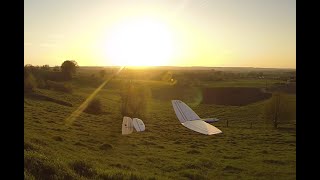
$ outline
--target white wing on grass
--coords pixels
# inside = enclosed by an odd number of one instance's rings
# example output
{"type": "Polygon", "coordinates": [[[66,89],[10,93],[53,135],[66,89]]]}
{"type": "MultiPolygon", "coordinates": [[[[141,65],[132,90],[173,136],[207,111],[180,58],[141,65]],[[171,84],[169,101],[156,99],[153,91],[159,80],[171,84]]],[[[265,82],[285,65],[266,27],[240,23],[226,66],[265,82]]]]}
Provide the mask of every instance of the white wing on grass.
{"type": "Polygon", "coordinates": [[[203,134],[210,135],[222,133],[222,131],[215,127],[207,123],[202,119],[188,106],[183,102],[179,100],[172,100],[172,104],[177,117],[183,126],[184,126],[192,130],[203,134]]]}
{"type": "Polygon", "coordinates": [[[145,125],[142,120],[137,118],[133,118],[133,125],[136,131],[139,132],[146,130],[145,129],[145,125]]]}

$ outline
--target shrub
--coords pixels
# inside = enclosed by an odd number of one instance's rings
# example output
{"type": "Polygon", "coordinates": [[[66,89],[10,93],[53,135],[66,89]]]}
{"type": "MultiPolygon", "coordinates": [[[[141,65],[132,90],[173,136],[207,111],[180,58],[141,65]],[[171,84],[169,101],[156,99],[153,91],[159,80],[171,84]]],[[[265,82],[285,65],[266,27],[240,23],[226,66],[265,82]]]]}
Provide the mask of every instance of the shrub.
{"type": "Polygon", "coordinates": [[[72,86],[69,84],[68,83],[56,82],[48,80],[47,81],[47,85],[49,89],[53,89],[54,90],[68,93],[72,93],[72,86]]]}
{"type": "Polygon", "coordinates": [[[101,103],[99,99],[93,99],[88,105],[84,111],[87,113],[94,114],[100,114],[102,111],[102,107],[101,103]]]}
{"type": "Polygon", "coordinates": [[[41,75],[39,76],[43,77],[43,79],[47,80],[56,81],[56,82],[68,80],[64,75],[62,72],[56,71],[42,71],[41,75]]]}
{"type": "Polygon", "coordinates": [[[36,81],[37,87],[42,89],[47,88],[47,85],[45,81],[41,78],[37,78],[36,81]]]}

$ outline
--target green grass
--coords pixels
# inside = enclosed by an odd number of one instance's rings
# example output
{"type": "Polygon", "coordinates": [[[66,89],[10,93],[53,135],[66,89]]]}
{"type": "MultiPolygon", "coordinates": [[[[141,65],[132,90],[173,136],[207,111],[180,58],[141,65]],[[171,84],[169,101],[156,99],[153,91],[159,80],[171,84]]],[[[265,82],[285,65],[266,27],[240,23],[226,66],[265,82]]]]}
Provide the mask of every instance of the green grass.
{"type": "MultiPolygon", "coordinates": [[[[52,102],[25,97],[24,104],[25,118],[24,122],[25,132],[25,179],[166,179],[296,179],[296,133],[295,128],[285,128],[273,129],[271,124],[266,121],[262,113],[266,101],[259,102],[245,106],[231,106],[203,105],[196,101],[189,104],[200,117],[216,117],[221,120],[213,125],[224,131],[221,135],[207,136],[191,131],[181,125],[175,115],[170,101],[155,99],[150,99],[148,103],[147,119],[143,119],[147,131],[139,133],[135,132],[126,136],[121,135],[122,117],[120,111],[120,98],[118,90],[113,86],[104,88],[97,96],[101,101],[103,112],[99,115],[83,113],[69,126],[65,126],[65,120],[85,99],[88,95],[94,91],[94,87],[85,87],[80,85],[75,87],[72,94],[47,90],[36,90],[43,95],[72,103],[72,107],[65,106],[52,102]],[[229,126],[225,127],[227,120],[229,126]],[[249,128],[252,122],[253,127],[249,128]]],[[[151,87],[166,86],[165,84],[154,81],[138,81],[151,87]]],[[[255,83],[259,87],[259,83],[247,81],[246,85],[255,83]]],[[[296,95],[290,95],[294,104],[296,95]]],[[[225,82],[225,85],[235,84],[225,82]]]]}

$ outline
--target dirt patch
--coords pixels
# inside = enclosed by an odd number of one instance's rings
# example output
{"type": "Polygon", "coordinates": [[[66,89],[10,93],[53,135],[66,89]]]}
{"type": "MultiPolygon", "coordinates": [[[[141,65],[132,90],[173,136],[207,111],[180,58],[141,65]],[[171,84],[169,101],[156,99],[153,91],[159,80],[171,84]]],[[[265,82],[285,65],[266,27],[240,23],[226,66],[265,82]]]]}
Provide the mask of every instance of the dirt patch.
{"type": "Polygon", "coordinates": [[[205,88],[204,87],[202,95],[203,93],[202,103],[205,104],[229,105],[236,106],[241,106],[256,102],[270,98],[273,95],[270,93],[262,92],[261,89],[257,88],[253,88],[231,87],[222,87],[220,88],[205,88]]]}
{"type": "Polygon", "coordinates": [[[243,171],[242,169],[232,166],[228,166],[230,165],[227,166],[222,170],[229,173],[239,173],[243,171]]]}
{"type": "Polygon", "coordinates": [[[59,136],[55,136],[52,138],[56,141],[61,141],[59,142],[63,141],[63,138],[59,136]]]}
{"type": "Polygon", "coordinates": [[[191,150],[186,152],[189,154],[200,154],[200,151],[196,150],[191,150]]]}
{"type": "Polygon", "coordinates": [[[144,141],[140,144],[145,145],[157,145],[155,143],[148,141],[144,141]]]}
{"type": "Polygon", "coordinates": [[[276,160],[263,160],[264,163],[271,164],[283,165],[287,164],[285,162],[276,160]]]}
{"type": "Polygon", "coordinates": [[[104,150],[108,150],[113,148],[112,145],[108,144],[104,144],[100,146],[99,149],[104,150]]]}
{"type": "Polygon", "coordinates": [[[77,142],[73,145],[80,146],[86,147],[86,145],[80,142],[77,142]]]}
{"type": "Polygon", "coordinates": [[[237,156],[223,156],[224,159],[241,159],[243,157],[237,156]]]}

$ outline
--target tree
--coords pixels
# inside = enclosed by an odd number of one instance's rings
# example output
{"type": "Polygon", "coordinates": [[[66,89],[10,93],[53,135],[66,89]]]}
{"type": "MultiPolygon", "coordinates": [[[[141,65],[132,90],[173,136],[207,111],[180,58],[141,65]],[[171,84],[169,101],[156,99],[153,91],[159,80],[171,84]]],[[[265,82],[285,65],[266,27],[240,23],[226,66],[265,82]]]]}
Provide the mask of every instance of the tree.
{"type": "Polygon", "coordinates": [[[76,72],[76,70],[78,66],[77,62],[73,60],[67,60],[63,62],[61,66],[61,71],[66,79],[70,80],[72,77],[76,72]]]}
{"type": "Polygon", "coordinates": [[[30,64],[27,64],[24,66],[25,72],[26,70],[29,74],[29,72],[33,72],[33,74],[36,70],[36,67],[30,64]]]}
{"type": "Polygon", "coordinates": [[[48,65],[44,65],[40,67],[42,70],[49,71],[50,70],[50,66],[48,65]]]}
{"type": "Polygon", "coordinates": [[[54,66],[53,69],[54,72],[56,72],[60,71],[60,67],[58,66],[54,66]]]}
{"type": "Polygon", "coordinates": [[[106,72],[104,69],[102,70],[100,70],[99,73],[101,78],[103,78],[105,76],[106,72]]]}
{"type": "Polygon", "coordinates": [[[295,111],[296,113],[295,107],[295,103],[291,101],[290,100],[287,95],[280,93],[273,93],[272,97],[266,105],[265,107],[266,107],[265,111],[267,120],[269,120],[273,122],[274,129],[275,128],[279,127],[278,126],[281,122],[284,123],[290,121],[295,120],[295,111]]]}

